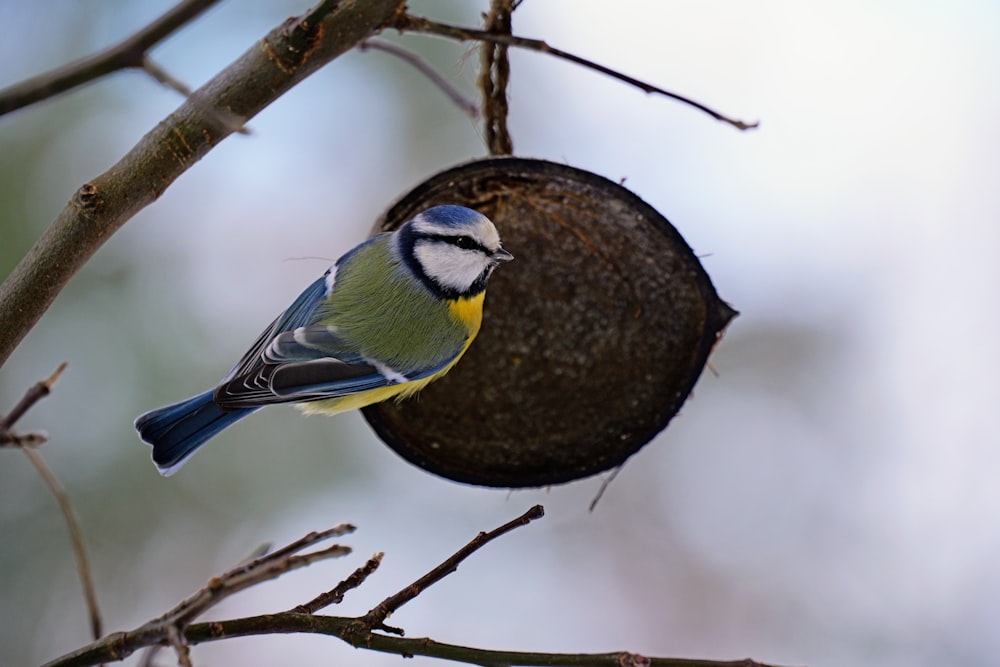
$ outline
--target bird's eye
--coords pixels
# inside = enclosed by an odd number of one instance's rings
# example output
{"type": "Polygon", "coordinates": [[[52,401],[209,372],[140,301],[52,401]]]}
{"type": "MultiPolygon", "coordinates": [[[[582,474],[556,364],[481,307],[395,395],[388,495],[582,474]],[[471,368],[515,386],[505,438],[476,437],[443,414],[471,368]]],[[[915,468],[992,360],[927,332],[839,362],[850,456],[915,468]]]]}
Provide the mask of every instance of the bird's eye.
{"type": "Polygon", "coordinates": [[[478,248],[478,244],[470,237],[466,236],[460,236],[456,238],[455,243],[459,248],[466,250],[470,250],[478,248]]]}

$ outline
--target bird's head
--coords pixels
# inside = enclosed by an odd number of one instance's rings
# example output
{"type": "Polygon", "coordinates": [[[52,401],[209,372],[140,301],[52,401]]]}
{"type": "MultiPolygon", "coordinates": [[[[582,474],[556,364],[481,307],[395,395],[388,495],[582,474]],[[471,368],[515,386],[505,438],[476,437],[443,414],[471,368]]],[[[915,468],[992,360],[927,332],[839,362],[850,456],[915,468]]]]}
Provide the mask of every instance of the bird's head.
{"type": "Polygon", "coordinates": [[[430,208],[420,213],[400,227],[396,233],[398,250],[411,269],[433,290],[448,298],[467,297],[482,292],[494,268],[499,264],[513,259],[512,255],[502,247],[497,229],[487,217],[469,208],[453,205],[444,205],[430,208]]]}

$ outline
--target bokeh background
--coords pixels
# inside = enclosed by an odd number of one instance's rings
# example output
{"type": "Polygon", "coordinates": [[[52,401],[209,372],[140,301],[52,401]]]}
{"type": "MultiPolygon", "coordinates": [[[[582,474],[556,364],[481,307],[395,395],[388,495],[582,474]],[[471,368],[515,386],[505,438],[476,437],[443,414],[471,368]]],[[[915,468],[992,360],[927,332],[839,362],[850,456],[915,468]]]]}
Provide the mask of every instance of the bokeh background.
{"type": "MultiPolygon", "coordinates": [[[[221,435],[174,478],[159,478],[130,426],[135,414],[215,384],[269,320],[334,259],[365,236],[377,215],[398,196],[437,170],[485,154],[479,128],[406,64],[382,53],[349,53],[296,88],[250,122],[254,135],[226,140],[99,250],[0,372],[0,411],[65,359],[71,366],[56,388],[19,426],[50,433],[43,453],[71,494],[83,525],[108,630],[129,629],[157,615],[266,541],[281,543],[346,520],[358,525],[352,557],[311,567],[231,599],[209,616],[219,618],[284,610],[326,589],[377,550],[387,552],[382,569],[334,613],[359,614],[439,561],[474,535],[543,502],[547,517],[491,546],[390,619],[413,635],[483,647],[562,652],[629,650],[646,654],[727,659],[747,656],[783,665],[990,665],[1000,651],[1000,456],[997,443],[1000,224],[1000,5],[990,0],[792,2],[527,0],[514,16],[515,30],[763,124],[744,134],[677,104],[540,54],[512,51],[511,127],[517,154],[566,162],[624,182],[671,220],[703,260],[721,295],[741,311],[688,404],[665,432],[629,461],[592,514],[587,510],[603,479],[510,493],[461,485],[430,476],[401,460],[373,437],[359,414],[305,419],[289,408],[268,409],[221,435]]],[[[180,102],[141,73],[119,73],[85,89],[0,118],[0,274],[6,275],[81,183],[106,169],[180,102]]],[[[62,518],[29,462],[16,451],[0,452],[0,665],[36,664],[88,642],[88,624],[62,518]]],[[[166,10],[171,2],[0,2],[0,86],[110,45],[166,10]]],[[[306,2],[225,2],[153,51],[155,59],[181,80],[199,86],[306,2]]],[[[194,647],[194,664],[399,665],[400,657],[355,651],[331,638],[274,635],[194,647]]],[[[387,35],[419,53],[472,96],[478,53],[435,37],[387,35]]],[[[413,11],[475,26],[486,3],[413,0],[413,11]]]]}

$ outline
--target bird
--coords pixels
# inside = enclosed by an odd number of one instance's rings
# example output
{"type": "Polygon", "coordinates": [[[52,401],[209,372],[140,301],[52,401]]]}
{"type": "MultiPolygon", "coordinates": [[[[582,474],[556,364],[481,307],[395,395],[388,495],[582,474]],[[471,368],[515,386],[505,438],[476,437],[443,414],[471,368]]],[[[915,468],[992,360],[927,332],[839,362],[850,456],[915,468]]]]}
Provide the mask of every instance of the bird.
{"type": "Polygon", "coordinates": [[[403,399],[444,375],[457,363],[479,332],[487,283],[496,266],[514,258],[502,245],[495,225],[485,215],[460,205],[438,205],[420,212],[392,232],[383,233],[366,240],[343,255],[263,331],[252,346],[216,387],[187,399],[142,414],[133,422],[140,438],[152,448],[152,459],[162,476],[174,474],[206,441],[237,421],[270,404],[293,403],[305,413],[340,413],[392,398],[403,399]]]}

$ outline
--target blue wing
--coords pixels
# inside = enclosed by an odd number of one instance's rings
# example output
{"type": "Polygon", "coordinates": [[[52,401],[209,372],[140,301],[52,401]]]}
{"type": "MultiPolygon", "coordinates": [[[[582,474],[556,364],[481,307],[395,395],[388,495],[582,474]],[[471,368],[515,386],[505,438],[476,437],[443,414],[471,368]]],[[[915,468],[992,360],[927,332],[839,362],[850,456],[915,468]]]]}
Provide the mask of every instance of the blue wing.
{"type": "Polygon", "coordinates": [[[250,348],[222,381],[222,385],[241,375],[245,375],[258,365],[262,357],[264,351],[273,339],[281,333],[300,327],[309,323],[314,315],[316,308],[327,295],[327,278],[333,269],[331,268],[320,278],[315,281],[300,294],[293,303],[264,330],[250,348]]]}
{"type": "Polygon", "coordinates": [[[363,356],[356,346],[339,336],[335,327],[314,323],[317,307],[328,297],[329,289],[328,274],[307,288],[286,311],[271,324],[215,390],[213,397],[215,403],[224,410],[255,408],[270,404],[321,400],[345,396],[426,378],[446,368],[463,350],[459,347],[451,358],[430,367],[395,369],[363,356]]]}

